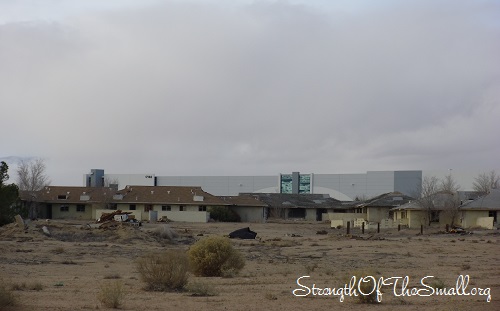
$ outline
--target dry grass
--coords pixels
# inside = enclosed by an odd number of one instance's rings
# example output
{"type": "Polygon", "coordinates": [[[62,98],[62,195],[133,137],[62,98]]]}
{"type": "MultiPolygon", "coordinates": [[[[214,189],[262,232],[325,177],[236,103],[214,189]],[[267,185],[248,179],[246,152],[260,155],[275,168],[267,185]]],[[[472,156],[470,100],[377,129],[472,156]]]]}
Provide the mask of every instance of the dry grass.
{"type": "Polygon", "coordinates": [[[4,308],[16,305],[16,298],[12,292],[12,290],[7,286],[1,278],[0,280],[0,310],[3,310],[4,308]]]}
{"type": "Polygon", "coordinates": [[[219,295],[219,294],[215,286],[204,282],[197,281],[189,283],[186,287],[186,290],[193,296],[204,297],[215,296],[219,295]]]}
{"type": "Polygon", "coordinates": [[[54,254],[61,254],[65,252],[65,249],[62,247],[57,247],[55,248],[50,251],[54,254]]]}
{"type": "Polygon", "coordinates": [[[110,282],[102,284],[97,298],[103,306],[110,308],[116,308],[120,307],[122,303],[122,299],[123,299],[125,295],[125,291],[122,282],[118,281],[110,282]]]}
{"type": "Polygon", "coordinates": [[[17,291],[32,290],[39,291],[43,290],[44,286],[39,282],[35,282],[27,284],[26,282],[21,282],[23,283],[13,283],[11,286],[11,290],[17,291]]]}
{"type": "Polygon", "coordinates": [[[115,273],[111,274],[108,274],[103,277],[103,279],[119,279],[122,277],[119,274],[115,273]]]}

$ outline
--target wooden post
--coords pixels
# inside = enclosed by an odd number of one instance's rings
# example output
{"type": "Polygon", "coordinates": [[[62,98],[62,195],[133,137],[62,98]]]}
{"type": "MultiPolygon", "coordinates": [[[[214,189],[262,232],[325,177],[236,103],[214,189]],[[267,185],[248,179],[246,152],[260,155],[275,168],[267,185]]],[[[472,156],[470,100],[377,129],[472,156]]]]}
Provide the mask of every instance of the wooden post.
{"type": "Polygon", "coordinates": [[[380,233],[380,223],[381,222],[377,223],[377,233],[380,233]]]}
{"type": "Polygon", "coordinates": [[[362,222],[362,234],[366,233],[365,232],[365,222],[362,222]]]}
{"type": "Polygon", "coordinates": [[[350,234],[350,221],[347,221],[347,233],[345,234],[350,234]]]}
{"type": "Polygon", "coordinates": [[[420,232],[421,236],[423,233],[423,225],[421,225],[420,232]]]}

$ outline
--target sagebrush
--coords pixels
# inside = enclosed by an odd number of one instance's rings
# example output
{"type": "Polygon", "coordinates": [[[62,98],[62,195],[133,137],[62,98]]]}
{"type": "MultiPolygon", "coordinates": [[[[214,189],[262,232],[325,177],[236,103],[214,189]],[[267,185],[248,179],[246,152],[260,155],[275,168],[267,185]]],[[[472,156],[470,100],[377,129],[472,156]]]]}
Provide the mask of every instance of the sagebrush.
{"type": "Polygon", "coordinates": [[[189,261],[185,252],[170,250],[162,253],[151,253],[142,257],[137,260],[137,268],[142,280],[147,284],[145,289],[155,291],[160,291],[181,290],[186,284],[188,280],[189,261]]]}
{"type": "Polygon", "coordinates": [[[243,257],[239,251],[233,248],[229,239],[222,237],[208,237],[197,242],[188,250],[189,262],[194,275],[207,277],[216,276],[222,276],[230,272],[232,275],[238,272],[244,267],[245,262],[243,257]]]}

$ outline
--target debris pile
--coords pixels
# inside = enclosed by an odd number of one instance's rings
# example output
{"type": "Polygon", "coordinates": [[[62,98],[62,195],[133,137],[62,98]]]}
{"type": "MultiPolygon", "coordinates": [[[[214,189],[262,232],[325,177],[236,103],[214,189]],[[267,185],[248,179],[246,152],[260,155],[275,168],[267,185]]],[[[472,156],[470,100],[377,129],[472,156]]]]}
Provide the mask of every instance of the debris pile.
{"type": "Polygon", "coordinates": [[[103,213],[96,222],[101,224],[98,228],[108,228],[113,227],[121,223],[128,224],[134,226],[140,226],[141,224],[135,217],[131,212],[124,212],[120,210],[117,210],[111,213],[103,213]]]}
{"type": "Polygon", "coordinates": [[[249,239],[255,239],[257,233],[253,231],[251,231],[249,227],[245,228],[244,228],[236,230],[230,233],[229,236],[230,238],[249,239]]]}

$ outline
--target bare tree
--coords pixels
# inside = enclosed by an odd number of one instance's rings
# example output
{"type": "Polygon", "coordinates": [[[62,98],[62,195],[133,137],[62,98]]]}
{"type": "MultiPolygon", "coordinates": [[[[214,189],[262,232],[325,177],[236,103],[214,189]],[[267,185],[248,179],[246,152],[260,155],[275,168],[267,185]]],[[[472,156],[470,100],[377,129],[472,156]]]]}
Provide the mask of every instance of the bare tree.
{"type": "Polygon", "coordinates": [[[35,203],[36,193],[44,187],[50,184],[50,180],[46,174],[46,168],[45,161],[40,158],[29,160],[21,160],[17,169],[18,183],[19,190],[26,192],[26,197],[28,201],[26,203],[28,206],[28,216],[33,219],[38,217],[38,204],[35,203]]]}
{"type": "Polygon", "coordinates": [[[498,188],[500,180],[500,176],[493,170],[488,173],[490,174],[484,172],[484,173],[479,174],[474,180],[473,185],[473,189],[478,192],[482,194],[487,194],[492,190],[490,189],[494,189],[498,188]]]}
{"type": "Polygon", "coordinates": [[[111,187],[115,185],[116,185],[117,188],[119,185],[119,180],[116,178],[111,178],[106,176],[105,178],[104,176],[103,186],[106,187],[111,187]]]}
{"type": "Polygon", "coordinates": [[[444,205],[441,207],[444,214],[450,222],[450,226],[454,226],[458,218],[460,212],[461,202],[458,191],[459,191],[460,187],[454,178],[449,174],[442,179],[440,185],[439,191],[443,193],[444,199],[442,203],[444,205]]]}
{"type": "Polygon", "coordinates": [[[451,174],[447,175],[440,181],[439,191],[454,193],[458,192],[458,191],[460,188],[460,186],[455,180],[451,174]]]}
{"type": "Polygon", "coordinates": [[[421,187],[419,190],[418,198],[416,201],[419,206],[426,210],[427,214],[427,220],[429,226],[432,218],[432,214],[435,210],[434,199],[433,201],[434,196],[439,190],[439,179],[434,176],[430,177],[426,176],[422,181],[421,187]]]}

